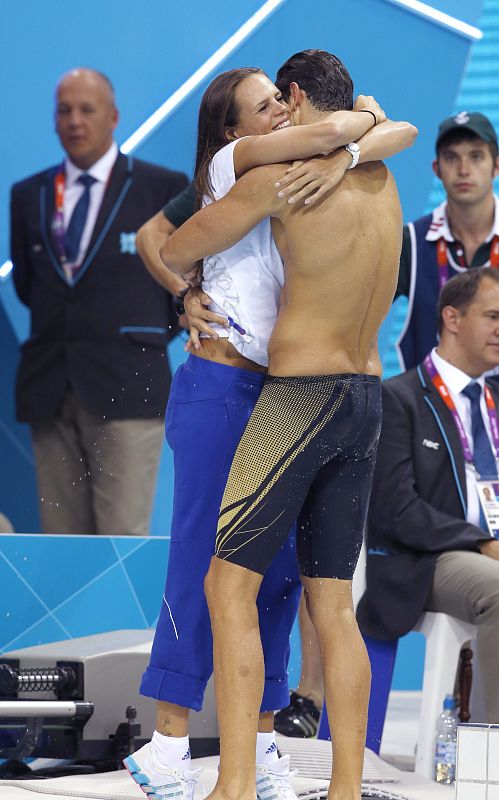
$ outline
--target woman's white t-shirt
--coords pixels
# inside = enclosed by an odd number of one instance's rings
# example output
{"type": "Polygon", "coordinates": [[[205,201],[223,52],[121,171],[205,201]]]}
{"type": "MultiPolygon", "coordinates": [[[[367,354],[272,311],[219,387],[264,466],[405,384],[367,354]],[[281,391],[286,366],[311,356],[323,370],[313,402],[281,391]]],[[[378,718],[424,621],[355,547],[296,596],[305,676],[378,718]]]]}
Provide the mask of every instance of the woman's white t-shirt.
{"type": "MultiPolygon", "coordinates": [[[[284,283],[284,273],[282,261],[272,237],[270,219],[266,218],[255,226],[246,236],[233,246],[203,261],[203,290],[212,298],[211,311],[231,319],[240,329],[213,324],[211,326],[222,337],[228,338],[241,355],[263,366],[268,366],[267,346],[277,317],[280,293],[284,283]]],[[[236,182],[233,158],[233,152],[238,140],[225,146],[213,158],[210,164],[210,178],[215,200],[222,198],[236,182]]],[[[205,206],[213,201],[206,196],[202,199],[205,206]]]]}

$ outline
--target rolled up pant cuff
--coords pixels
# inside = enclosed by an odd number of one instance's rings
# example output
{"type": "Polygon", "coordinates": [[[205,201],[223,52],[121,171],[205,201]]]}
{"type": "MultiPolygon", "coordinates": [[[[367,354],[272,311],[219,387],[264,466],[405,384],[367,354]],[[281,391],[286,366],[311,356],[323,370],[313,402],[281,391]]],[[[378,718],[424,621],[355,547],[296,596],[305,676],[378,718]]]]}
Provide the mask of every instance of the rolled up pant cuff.
{"type": "Polygon", "coordinates": [[[202,707],[204,694],[207,682],[194,677],[169,671],[155,667],[148,666],[143,675],[140,687],[140,694],[162,701],[189,708],[196,711],[200,711],[202,707]]]}
{"type": "MultiPolygon", "coordinates": [[[[201,711],[207,681],[155,667],[148,666],[143,675],[140,687],[140,694],[161,701],[167,702],[197,711],[201,711]]],[[[287,676],[279,678],[270,678],[265,680],[264,690],[261,707],[261,712],[278,710],[285,707],[289,704],[289,690],[287,676]]]]}

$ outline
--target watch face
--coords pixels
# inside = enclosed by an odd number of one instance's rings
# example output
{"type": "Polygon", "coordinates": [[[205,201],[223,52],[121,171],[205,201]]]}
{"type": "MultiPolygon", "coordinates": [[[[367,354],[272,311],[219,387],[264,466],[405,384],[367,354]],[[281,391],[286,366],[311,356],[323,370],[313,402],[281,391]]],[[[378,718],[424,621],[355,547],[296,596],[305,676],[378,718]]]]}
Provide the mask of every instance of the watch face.
{"type": "Polygon", "coordinates": [[[348,148],[352,153],[356,153],[360,152],[360,146],[355,142],[348,144],[348,148]]]}

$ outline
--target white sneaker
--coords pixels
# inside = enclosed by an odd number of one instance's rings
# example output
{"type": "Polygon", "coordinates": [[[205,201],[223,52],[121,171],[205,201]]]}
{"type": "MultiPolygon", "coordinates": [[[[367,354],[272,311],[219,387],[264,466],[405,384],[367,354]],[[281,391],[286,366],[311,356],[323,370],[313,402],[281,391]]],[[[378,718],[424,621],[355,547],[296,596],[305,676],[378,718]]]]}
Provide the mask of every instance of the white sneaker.
{"type": "Polygon", "coordinates": [[[140,749],[124,759],[123,763],[133,779],[140,787],[150,800],[193,800],[201,769],[180,771],[172,767],[164,767],[156,762],[155,764],[150,741],[140,749]]]}
{"type": "Polygon", "coordinates": [[[256,784],[257,800],[297,800],[296,794],[290,783],[290,778],[297,774],[298,770],[294,770],[290,771],[289,767],[290,763],[290,756],[286,755],[269,765],[256,764],[256,784]]]}

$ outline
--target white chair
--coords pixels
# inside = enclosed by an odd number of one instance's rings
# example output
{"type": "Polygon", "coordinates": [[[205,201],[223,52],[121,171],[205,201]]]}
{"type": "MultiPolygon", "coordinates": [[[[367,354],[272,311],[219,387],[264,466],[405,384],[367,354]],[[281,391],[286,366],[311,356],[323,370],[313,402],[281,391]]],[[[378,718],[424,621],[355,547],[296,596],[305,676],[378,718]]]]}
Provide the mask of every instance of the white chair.
{"type": "MultiPolygon", "coordinates": [[[[443,613],[425,612],[420,618],[414,630],[423,634],[426,640],[421,708],[418,732],[415,772],[427,778],[433,778],[433,758],[436,720],[441,712],[445,695],[454,693],[455,675],[461,648],[464,643],[476,638],[476,626],[462,621],[443,613]]],[[[355,609],[366,587],[365,571],[367,555],[364,542],[353,579],[352,594],[355,609]]]]}
{"type": "Polygon", "coordinates": [[[421,709],[418,732],[415,772],[427,778],[433,778],[433,758],[436,720],[441,712],[445,695],[454,693],[455,675],[461,648],[464,643],[476,637],[476,626],[462,621],[443,613],[424,612],[414,629],[425,636],[426,641],[421,709]]]}

